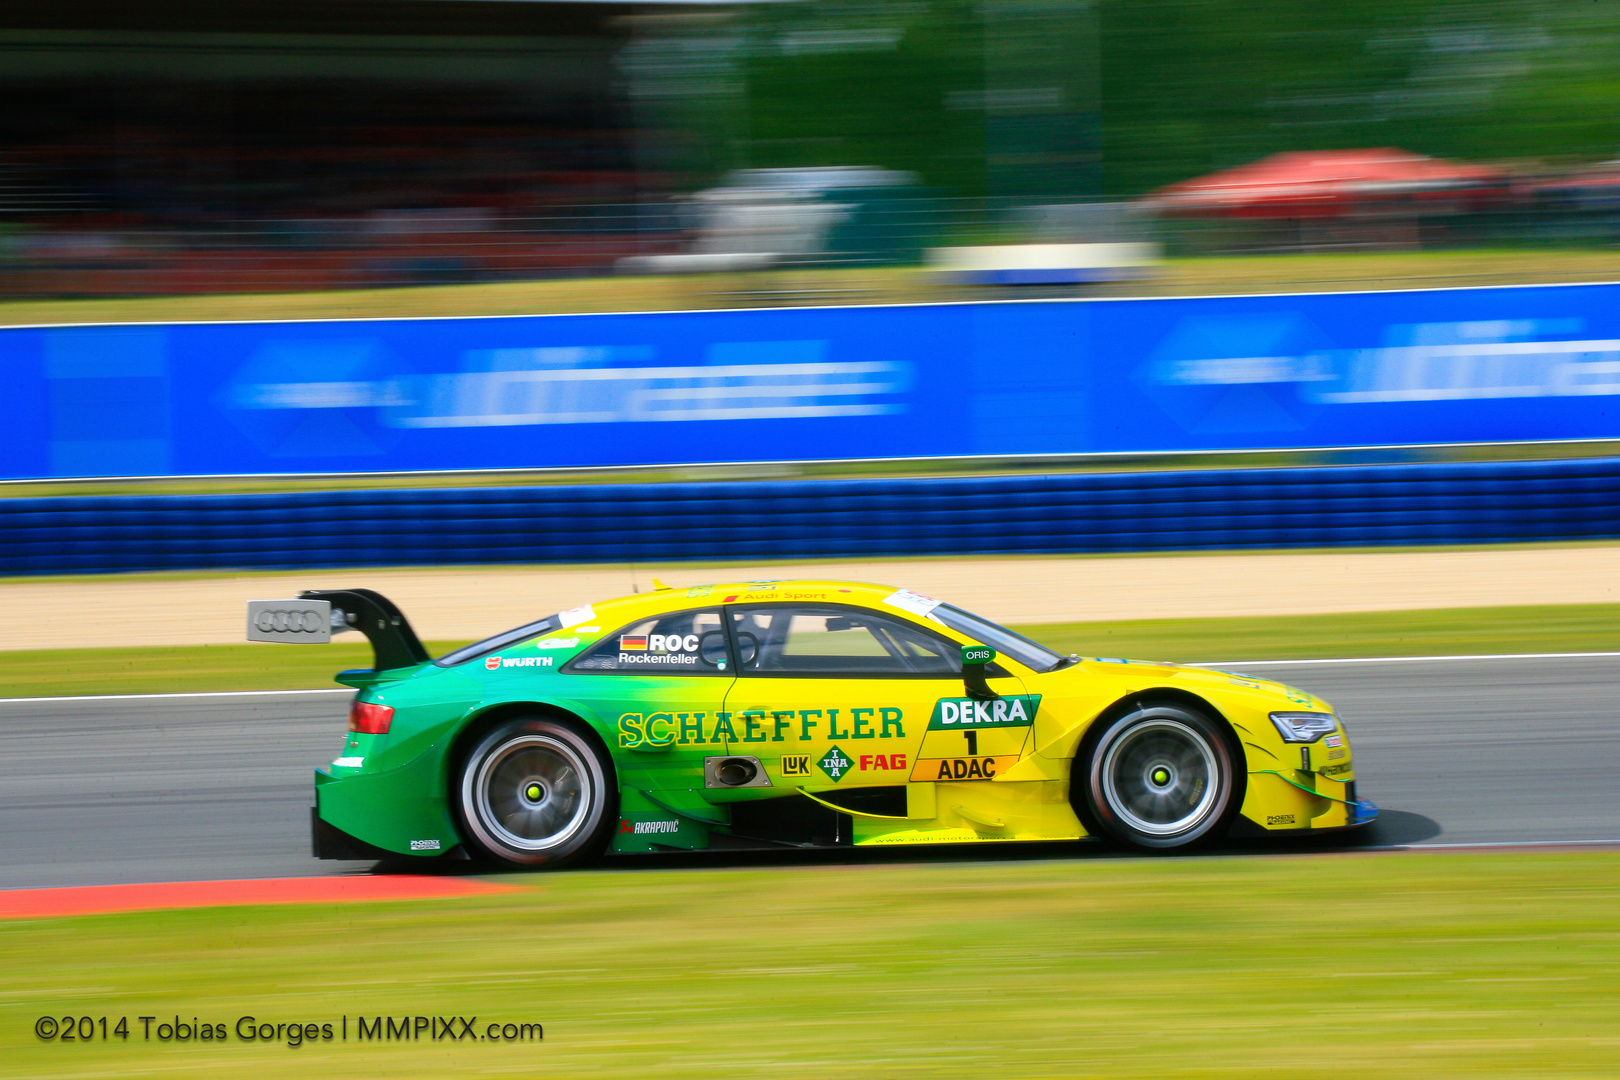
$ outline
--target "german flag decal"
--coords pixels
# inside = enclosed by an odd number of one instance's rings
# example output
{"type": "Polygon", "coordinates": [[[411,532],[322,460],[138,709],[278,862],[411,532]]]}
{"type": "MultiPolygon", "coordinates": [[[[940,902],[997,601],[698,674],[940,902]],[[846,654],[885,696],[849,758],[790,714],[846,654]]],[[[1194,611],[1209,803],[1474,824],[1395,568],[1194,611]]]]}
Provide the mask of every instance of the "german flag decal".
{"type": "Polygon", "coordinates": [[[643,635],[634,636],[622,635],[620,639],[620,651],[647,651],[647,637],[643,635]]]}

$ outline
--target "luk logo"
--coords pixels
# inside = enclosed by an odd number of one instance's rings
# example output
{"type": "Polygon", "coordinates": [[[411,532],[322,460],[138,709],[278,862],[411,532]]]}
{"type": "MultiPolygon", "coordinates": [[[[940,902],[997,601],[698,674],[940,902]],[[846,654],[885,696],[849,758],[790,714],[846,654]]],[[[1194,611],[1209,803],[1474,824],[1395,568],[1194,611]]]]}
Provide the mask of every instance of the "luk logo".
{"type": "Polygon", "coordinates": [[[810,776],[810,757],[806,755],[798,755],[796,756],[783,756],[780,761],[780,774],[785,777],[794,776],[810,776]]]}
{"type": "Polygon", "coordinates": [[[938,700],[930,719],[929,730],[953,730],[972,728],[1030,726],[1038,708],[1041,695],[1011,695],[987,701],[966,698],[938,700]]]}

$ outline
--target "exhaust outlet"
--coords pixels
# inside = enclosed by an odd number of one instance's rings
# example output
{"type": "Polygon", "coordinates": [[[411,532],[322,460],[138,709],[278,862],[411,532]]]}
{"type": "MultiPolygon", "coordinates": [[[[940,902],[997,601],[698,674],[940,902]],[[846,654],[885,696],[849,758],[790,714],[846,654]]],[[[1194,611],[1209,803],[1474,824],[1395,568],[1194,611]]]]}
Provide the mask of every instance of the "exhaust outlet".
{"type": "Polygon", "coordinates": [[[755,756],[728,756],[724,757],[710,757],[705,759],[705,787],[710,788],[772,787],[761,761],[755,756]]]}

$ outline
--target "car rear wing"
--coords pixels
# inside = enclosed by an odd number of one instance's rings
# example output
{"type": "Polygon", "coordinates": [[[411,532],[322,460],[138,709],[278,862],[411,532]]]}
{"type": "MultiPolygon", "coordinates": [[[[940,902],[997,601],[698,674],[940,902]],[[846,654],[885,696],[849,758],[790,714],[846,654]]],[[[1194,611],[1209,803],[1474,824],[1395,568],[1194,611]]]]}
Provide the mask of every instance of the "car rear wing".
{"type": "Polygon", "coordinates": [[[302,644],[329,643],[333,634],[356,630],[366,636],[374,651],[374,671],[414,666],[429,661],[429,655],[402,612],[389,599],[369,589],[303,591],[297,599],[252,601],[248,603],[247,640],[302,644]]]}

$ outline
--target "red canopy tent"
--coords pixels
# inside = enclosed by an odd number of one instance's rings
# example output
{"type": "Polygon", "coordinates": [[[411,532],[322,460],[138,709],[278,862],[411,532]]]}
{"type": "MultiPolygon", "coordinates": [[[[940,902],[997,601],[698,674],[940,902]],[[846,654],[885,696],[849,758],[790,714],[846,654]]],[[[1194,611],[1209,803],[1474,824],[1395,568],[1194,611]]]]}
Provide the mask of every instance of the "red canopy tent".
{"type": "Polygon", "coordinates": [[[1154,192],[1144,200],[1148,209],[1160,214],[1275,219],[1328,218],[1375,213],[1407,216],[1452,213],[1477,209],[1507,193],[1507,177],[1497,170],[1385,148],[1278,153],[1253,163],[1173,184],[1154,192]]]}

